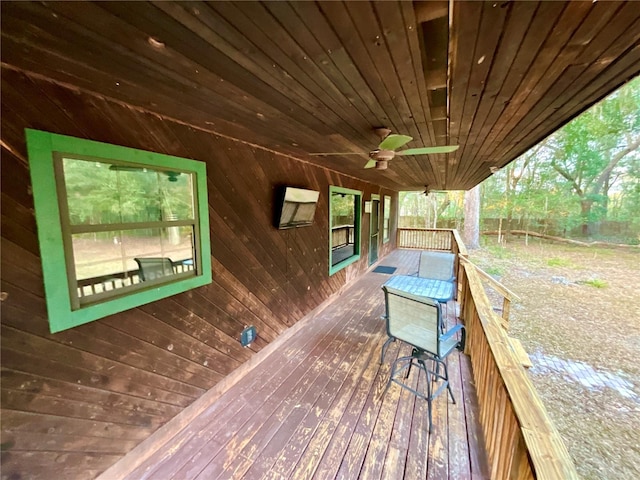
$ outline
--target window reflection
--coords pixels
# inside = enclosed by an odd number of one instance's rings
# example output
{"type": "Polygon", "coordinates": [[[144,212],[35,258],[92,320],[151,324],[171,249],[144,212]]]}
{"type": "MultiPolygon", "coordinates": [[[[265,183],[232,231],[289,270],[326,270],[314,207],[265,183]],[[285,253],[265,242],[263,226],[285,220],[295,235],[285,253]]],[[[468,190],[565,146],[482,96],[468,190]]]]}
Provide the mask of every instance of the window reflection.
{"type": "Polygon", "coordinates": [[[334,266],[347,259],[357,254],[356,247],[356,234],[355,234],[357,207],[360,199],[358,195],[347,193],[331,192],[331,214],[332,218],[331,243],[331,265],[334,266]]]}
{"type": "Polygon", "coordinates": [[[138,166],[131,164],[119,164],[76,158],[63,157],[62,161],[67,217],[64,227],[70,234],[73,264],[69,266],[75,274],[79,302],[90,301],[92,296],[102,296],[109,292],[132,287],[143,282],[160,282],[171,281],[173,276],[194,275],[195,246],[195,192],[193,186],[193,174],[138,166]]]}

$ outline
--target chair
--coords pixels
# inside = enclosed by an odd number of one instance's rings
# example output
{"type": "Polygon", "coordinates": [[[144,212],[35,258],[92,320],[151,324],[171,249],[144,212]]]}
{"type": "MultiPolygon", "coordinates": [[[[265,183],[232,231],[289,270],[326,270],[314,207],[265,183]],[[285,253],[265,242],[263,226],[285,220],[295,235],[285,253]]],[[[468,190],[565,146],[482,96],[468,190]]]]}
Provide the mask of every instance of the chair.
{"type": "MultiPolygon", "coordinates": [[[[450,282],[455,284],[455,255],[453,253],[428,251],[421,251],[419,262],[418,277],[426,278],[450,282]]],[[[454,297],[455,295],[455,285],[454,286],[454,297]]]]}
{"type": "Polygon", "coordinates": [[[428,401],[429,431],[432,431],[432,402],[446,387],[454,404],[456,402],[449,384],[446,358],[454,349],[463,350],[465,342],[465,331],[463,325],[457,325],[443,334],[441,327],[442,322],[440,304],[436,301],[429,298],[415,295],[384,286],[386,312],[385,316],[387,333],[389,337],[382,348],[381,359],[382,363],[389,344],[396,339],[413,346],[411,355],[397,358],[392,365],[391,372],[385,391],[390,387],[391,383],[395,383],[428,401]],[[421,393],[403,382],[408,376],[413,365],[426,374],[426,394],[421,393]],[[440,380],[441,384],[434,391],[434,383],[440,380]],[[460,339],[455,338],[460,331],[460,339]]]}
{"type": "Polygon", "coordinates": [[[455,255],[452,253],[444,252],[422,251],[420,255],[418,274],[419,277],[435,279],[450,282],[455,282],[455,274],[454,270],[455,266],[455,255]]]}
{"type": "Polygon", "coordinates": [[[139,275],[141,281],[148,281],[155,280],[162,277],[172,275],[174,274],[173,263],[170,258],[164,257],[147,257],[145,258],[134,258],[139,267],[139,275]]]}

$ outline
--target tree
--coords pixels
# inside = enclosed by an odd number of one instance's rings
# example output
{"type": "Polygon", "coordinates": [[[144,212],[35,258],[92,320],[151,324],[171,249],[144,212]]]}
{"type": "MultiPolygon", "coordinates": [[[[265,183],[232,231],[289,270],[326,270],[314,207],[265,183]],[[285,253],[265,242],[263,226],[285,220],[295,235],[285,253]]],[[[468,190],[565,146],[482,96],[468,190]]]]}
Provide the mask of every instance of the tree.
{"type": "Polygon", "coordinates": [[[476,185],[475,187],[465,193],[464,211],[465,209],[463,239],[466,246],[470,249],[474,249],[479,248],[479,231],[480,209],[480,185],[476,185]]]}
{"type": "Polygon", "coordinates": [[[606,217],[609,191],[619,173],[618,168],[624,166],[625,160],[637,159],[636,152],[640,146],[640,77],[613,94],[574,120],[542,143],[541,147],[550,153],[550,163],[553,168],[570,186],[579,199],[583,235],[590,235],[593,222],[606,217]]]}
{"type": "Polygon", "coordinates": [[[613,219],[628,223],[624,233],[630,241],[634,239],[634,232],[640,230],[640,197],[637,193],[640,175],[640,78],[624,86],[599,104],[493,175],[483,183],[482,212],[483,217],[514,219],[526,224],[524,228],[538,229],[554,235],[564,235],[579,227],[588,234],[597,221],[613,219]]]}

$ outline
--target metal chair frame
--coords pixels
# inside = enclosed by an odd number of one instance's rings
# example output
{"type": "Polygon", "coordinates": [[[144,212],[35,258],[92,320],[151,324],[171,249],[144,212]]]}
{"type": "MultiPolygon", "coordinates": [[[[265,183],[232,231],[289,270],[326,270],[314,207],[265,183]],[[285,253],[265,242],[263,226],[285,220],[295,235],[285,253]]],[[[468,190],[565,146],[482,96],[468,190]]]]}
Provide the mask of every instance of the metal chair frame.
{"type": "Polygon", "coordinates": [[[391,384],[395,383],[428,402],[429,431],[432,432],[432,401],[442,393],[446,387],[454,404],[455,400],[449,381],[446,357],[455,349],[464,350],[465,338],[465,331],[463,325],[457,325],[442,334],[442,318],[440,304],[435,300],[414,295],[384,286],[386,313],[384,317],[386,323],[387,333],[389,337],[382,347],[380,364],[383,362],[389,344],[397,339],[412,346],[412,351],[411,355],[399,357],[392,363],[390,376],[385,389],[385,394],[391,384]],[[428,332],[432,339],[432,344],[428,346],[424,338],[407,338],[399,335],[392,325],[395,321],[392,303],[397,300],[405,302],[413,307],[416,312],[425,314],[420,318],[410,318],[408,325],[427,332],[424,326],[430,323],[426,318],[435,312],[437,321],[432,327],[433,331],[428,332]],[[416,390],[406,383],[412,366],[416,366],[420,371],[424,372],[426,379],[426,394],[416,390]],[[455,335],[460,331],[460,339],[456,340],[455,335]],[[434,389],[434,383],[440,381],[440,385],[434,389]],[[404,371],[403,381],[401,378],[404,371]]]}

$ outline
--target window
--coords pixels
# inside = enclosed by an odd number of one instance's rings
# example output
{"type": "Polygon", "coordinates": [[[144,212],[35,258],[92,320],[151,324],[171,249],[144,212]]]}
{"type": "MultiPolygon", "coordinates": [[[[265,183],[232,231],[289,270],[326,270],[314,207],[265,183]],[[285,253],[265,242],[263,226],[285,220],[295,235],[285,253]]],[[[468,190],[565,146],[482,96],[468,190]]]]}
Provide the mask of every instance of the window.
{"type": "Polygon", "coordinates": [[[201,162],[34,130],[27,130],[27,142],[50,328],[53,333],[200,286],[211,282],[211,270],[205,164],[201,162]]]}
{"type": "Polygon", "coordinates": [[[390,229],[391,205],[391,196],[384,196],[384,203],[383,207],[384,211],[383,216],[383,243],[387,243],[389,241],[390,229]]]}
{"type": "Polygon", "coordinates": [[[360,230],[361,202],[362,192],[340,187],[330,186],[330,193],[329,211],[330,219],[330,231],[329,274],[332,275],[360,258],[360,230]]]}

